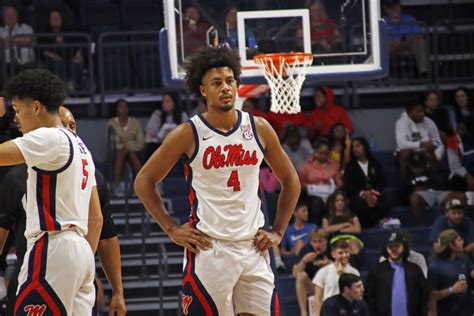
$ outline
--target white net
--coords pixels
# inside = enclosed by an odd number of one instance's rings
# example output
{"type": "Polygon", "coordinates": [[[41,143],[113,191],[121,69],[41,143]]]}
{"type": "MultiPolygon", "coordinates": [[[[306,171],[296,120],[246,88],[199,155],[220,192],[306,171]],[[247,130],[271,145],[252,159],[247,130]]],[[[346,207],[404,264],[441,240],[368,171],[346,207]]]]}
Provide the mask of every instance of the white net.
{"type": "Polygon", "coordinates": [[[300,100],[300,92],[306,76],[309,67],[312,63],[313,57],[311,54],[296,53],[291,53],[287,54],[280,54],[277,56],[262,55],[256,56],[255,61],[262,68],[265,77],[271,90],[271,111],[277,113],[287,113],[294,114],[301,111],[300,100]]]}

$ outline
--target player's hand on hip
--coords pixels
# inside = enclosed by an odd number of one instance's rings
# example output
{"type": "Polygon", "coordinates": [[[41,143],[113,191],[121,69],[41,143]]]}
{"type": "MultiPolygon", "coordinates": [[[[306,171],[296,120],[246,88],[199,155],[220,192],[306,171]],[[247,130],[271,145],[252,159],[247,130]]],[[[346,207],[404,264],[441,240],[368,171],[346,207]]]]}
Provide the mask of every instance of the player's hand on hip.
{"type": "Polygon", "coordinates": [[[182,224],[184,225],[174,227],[170,232],[169,236],[175,243],[184,247],[194,253],[198,253],[200,249],[205,250],[213,247],[209,240],[209,236],[205,234],[197,229],[192,227],[189,223],[182,224]]]}
{"type": "Polygon", "coordinates": [[[116,316],[114,315],[121,316],[125,316],[126,314],[126,307],[124,298],[123,293],[114,293],[111,299],[108,316],[116,316]]]}
{"type": "Polygon", "coordinates": [[[278,245],[283,237],[278,234],[278,233],[272,231],[268,231],[261,229],[260,228],[255,236],[254,241],[254,243],[258,250],[262,251],[262,252],[267,250],[274,245],[278,245]]]}

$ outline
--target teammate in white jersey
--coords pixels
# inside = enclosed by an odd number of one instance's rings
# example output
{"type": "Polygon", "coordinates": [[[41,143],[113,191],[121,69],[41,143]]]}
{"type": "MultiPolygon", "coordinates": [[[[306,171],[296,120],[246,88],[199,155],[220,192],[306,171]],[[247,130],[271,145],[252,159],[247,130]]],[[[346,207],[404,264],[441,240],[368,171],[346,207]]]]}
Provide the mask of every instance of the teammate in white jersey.
{"type": "Polygon", "coordinates": [[[289,159],[283,150],[276,134],[267,121],[236,110],[234,106],[240,72],[240,58],[234,50],[208,47],[200,50],[190,58],[186,66],[187,74],[187,85],[190,91],[207,102],[208,112],[194,117],[171,132],[163,143],[142,168],[135,181],[135,190],[149,212],[174,242],[185,247],[185,262],[183,270],[183,310],[186,315],[270,315],[279,308],[274,288],[274,277],[269,264],[268,250],[271,246],[279,244],[295,207],[300,191],[298,176],[289,159]],[[155,184],[163,180],[173,166],[184,155],[188,157],[185,172],[189,188],[191,215],[189,223],[181,226],[174,222],[165,209],[162,198],[155,189],[155,184]],[[259,195],[259,166],[264,158],[280,182],[281,188],[275,221],[271,229],[265,230],[259,195]]]}
{"type": "Polygon", "coordinates": [[[59,78],[44,70],[27,70],[12,78],[7,87],[7,94],[12,100],[16,121],[24,136],[0,145],[0,166],[27,163],[28,173],[26,201],[26,232],[28,247],[19,277],[19,286],[15,308],[15,315],[90,315],[94,302],[95,291],[93,285],[95,266],[93,254],[97,247],[102,222],[102,218],[94,174],[95,169],[91,154],[77,135],[63,127],[57,110],[66,97],[63,83],[59,78]]]}

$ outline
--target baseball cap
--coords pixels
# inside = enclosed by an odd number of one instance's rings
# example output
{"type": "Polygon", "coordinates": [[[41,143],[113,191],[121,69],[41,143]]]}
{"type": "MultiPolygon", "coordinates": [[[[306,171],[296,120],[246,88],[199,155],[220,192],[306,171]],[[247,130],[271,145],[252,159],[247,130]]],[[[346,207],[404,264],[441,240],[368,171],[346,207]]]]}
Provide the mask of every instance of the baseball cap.
{"type": "Polygon", "coordinates": [[[399,232],[392,232],[388,238],[386,244],[387,246],[391,244],[400,243],[404,243],[405,245],[407,241],[406,240],[403,234],[399,232]]]}
{"type": "Polygon", "coordinates": [[[454,199],[449,200],[446,204],[445,210],[447,211],[451,209],[464,209],[464,204],[461,200],[457,198],[452,198],[454,199]]]}
{"type": "Polygon", "coordinates": [[[438,239],[435,244],[434,247],[434,251],[438,254],[442,252],[449,247],[450,243],[454,241],[459,235],[454,229],[446,229],[439,234],[438,239]]]}

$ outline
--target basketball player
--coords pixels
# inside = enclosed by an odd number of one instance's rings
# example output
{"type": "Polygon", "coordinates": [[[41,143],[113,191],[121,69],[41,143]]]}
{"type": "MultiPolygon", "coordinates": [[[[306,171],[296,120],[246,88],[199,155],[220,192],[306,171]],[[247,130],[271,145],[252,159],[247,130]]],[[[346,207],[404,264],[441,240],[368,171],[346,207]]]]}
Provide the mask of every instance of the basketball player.
{"type": "Polygon", "coordinates": [[[72,132],[62,127],[58,109],[65,99],[64,83],[58,78],[47,71],[36,69],[24,71],[11,79],[7,88],[7,93],[12,102],[15,113],[15,120],[24,136],[0,145],[0,165],[14,165],[25,163],[28,167],[26,210],[26,224],[27,252],[19,276],[18,296],[15,306],[15,315],[91,315],[95,294],[93,283],[95,272],[94,254],[99,240],[102,218],[95,180],[95,169],[92,157],[80,138],[72,132]]]}
{"type": "Polygon", "coordinates": [[[223,48],[205,47],[190,58],[186,66],[187,75],[186,82],[190,91],[207,102],[208,109],[206,113],[195,116],[172,131],[139,172],[135,182],[135,190],[149,212],[174,242],[186,248],[185,253],[183,288],[183,309],[185,314],[196,315],[270,315],[279,306],[274,290],[274,276],[270,268],[268,249],[274,245],[278,245],[285,231],[296,204],[300,191],[298,176],[272,128],[267,121],[235,109],[236,94],[240,72],[240,59],[237,52],[223,48]],[[187,158],[185,173],[189,187],[189,195],[191,206],[191,215],[189,223],[181,226],[174,222],[164,207],[163,200],[155,189],[155,183],[162,181],[173,166],[184,154],[187,158]],[[282,185],[275,220],[270,230],[263,229],[264,221],[259,194],[259,166],[264,158],[282,185]]]}

